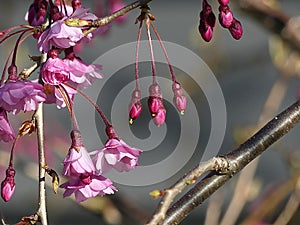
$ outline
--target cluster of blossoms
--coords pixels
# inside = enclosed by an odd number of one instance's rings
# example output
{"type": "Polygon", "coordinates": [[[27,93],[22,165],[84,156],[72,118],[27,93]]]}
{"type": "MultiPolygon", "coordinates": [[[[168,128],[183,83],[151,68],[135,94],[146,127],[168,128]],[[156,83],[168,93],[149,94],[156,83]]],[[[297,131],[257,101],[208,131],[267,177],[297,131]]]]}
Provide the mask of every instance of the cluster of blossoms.
{"type": "MultiPolygon", "coordinates": [[[[72,143],[68,153],[63,162],[63,174],[69,180],[59,186],[65,189],[64,197],[74,194],[78,203],[97,195],[112,194],[117,190],[113,185],[112,181],[102,175],[112,169],[122,172],[130,171],[138,166],[138,157],[141,151],[128,145],[118,137],[113,127],[108,121],[99,107],[81,91],[92,84],[94,80],[103,78],[99,71],[102,66],[95,64],[89,64],[80,59],[75,50],[81,44],[92,39],[99,31],[101,27],[88,32],[88,25],[99,18],[81,6],[81,0],[72,0],[70,6],[63,1],[41,0],[36,0],[29,8],[25,18],[30,25],[21,25],[1,32],[1,43],[13,35],[20,34],[15,46],[7,60],[1,80],[0,87],[0,141],[13,142],[10,154],[10,159],[5,178],[1,184],[1,195],[4,201],[9,201],[13,194],[16,186],[14,179],[16,173],[13,164],[14,148],[19,138],[27,134],[31,134],[35,129],[34,115],[32,120],[24,122],[16,135],[7,117],[7,113],[17,114],[21,111],[36,111],[39,103],[56,104],[57,108],[67,108],[70,114],[73,127],[71,134],[72,143]],[[79,128],[73,110],[74,95],[80,93],[90,101],[99,113],[105,124],[108,139],[104,147],[89,153],[83,144],[79,128]],[[36,57],[34,67],[29,74],[26,69],[19,75],[17,70],[16,61],[18,47],[26,38],[32,36],[36,39],[39,51],[46,57],[36,57]],[[28,80],[32,72],[40,66],[40,72],[36,80],[28,80]],[[69,26],[66,21],[81,21],[84,25],[69,26]],[[11,30],[18,30],[11,33],[11,30]]],[[[116,10],[123,6],[122,0],[110,0],[110,10],[116,10]]]]}
{"type": "MultiPolygon", "coordinates": [[[[219,22],[221,26],[229,30],[233,38],[237,39],[237,40],[241,38],[242,36],[243,31],[241,23],[235,18],[234,17],[229,7],[229,0],[218,0],[219,6],[219,22]]],[[[212,39],[213,34],[213,30],[215,26],[216,22],[216,18],[212,10],[212,9],[211,5],[206,1],[208,0],[203,0],[202,5],[202,10],[200,13],[200,23],[198,28],[201,35],[204,40],[208,42],[212,39]]]]}
{"type": "Polygon", "coordinates": [[[177,81],[171,64],[165,47],[157,31],[154,26],[153,22],[156,18],[150,13],[150,9],[147,7],[142,7],[140,16],[136,19],[136,23],[140,23],[139,27],[138,34],[136,49],[135,77],[136,81],[136,85],[135,89],[132,93],[132,97],[131,101],[129,105],[129,121],[131,125],[134,120],[138,118],[141,113],[142,109],[141,98],[141,92],[139,88],[138,80],[139,76],[138,64],[139,54],[139,47],[140,41],[143,22],[145,22],[149,44],[151,61],[152,65],[152,71],[153,81],[149,88],[148,108],[154,123],[158,126],[160,126],[165,122],[166,116],[166,110],[164,106],[163,101],[161,90],[156,78],[156,69],[153,50],[152,41],[150,30],[150,25],[153,30],[158,40],[163,51],[170,70],[170,72],[172,79],[172,88],[174,95],[173,102],[178,111],[183,115],[186,108],[186,97],[184,93],[180,83],[177,81]]]}

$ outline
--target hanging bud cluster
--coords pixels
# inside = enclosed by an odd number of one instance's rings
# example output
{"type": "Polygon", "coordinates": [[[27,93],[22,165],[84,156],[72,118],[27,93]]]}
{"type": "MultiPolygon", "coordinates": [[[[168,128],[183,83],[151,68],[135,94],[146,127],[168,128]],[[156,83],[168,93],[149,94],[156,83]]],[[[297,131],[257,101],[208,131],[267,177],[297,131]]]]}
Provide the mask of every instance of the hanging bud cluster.
{"type": "Polygon", "coordinates": [[[166,60],[168,64],[173,83],[172,88],[174,94],[174,98],[173,100],[174,104],[180,113],[183,115],[186,107],[186,98],[184,93],[179,82],[177,81],[172,67],[165,47],[153,23],[156,19],[150,12],[150,8],[147,6],[141,8],[141,13],[137,19],[136,18],[136,23],[140,23],[138,34],[136,49],[135,77],[136,81],[136,87],[132,94],[132,98],[129,107],[129,118],[130,125],[139,116],[142,110],[141,99],[141,91],[139,90],[138,79],[139,78],[138,71],[138,65],[139,47],[143,22],[145,23],[149,44],[151,61],[153,81],[149,88],[148,108],[154,123],[158,126],[161,126],[165,122],[166,116],[166,110],[163,103],[163,98],[160,87],[156,79],[157,75],[151,36],[150,27],[151,27],[157,38],[164,53],[166,60]]]}
{"type": "MultiPolygon", "coordinates": [[[[234,39],[238,40],[242,37],[243,31],[241,23],[235,18],[234,17],[232,12],[229,7],[229,0],[218,0],[219,6],[219,15],[218,17],[220,25],[225,28],[229,30],[231,34],[234,39]]],[[[216,18],[212,10],[212,9],[211,5],[206,1],[208,0],[203,0],[202,5],[202,10],[200,13],[200,23],[198,28],[201,35],[204,40],[208,42],[212,39],[213,34],[213,30],[215,26],[216,22],[216,18]]]]}

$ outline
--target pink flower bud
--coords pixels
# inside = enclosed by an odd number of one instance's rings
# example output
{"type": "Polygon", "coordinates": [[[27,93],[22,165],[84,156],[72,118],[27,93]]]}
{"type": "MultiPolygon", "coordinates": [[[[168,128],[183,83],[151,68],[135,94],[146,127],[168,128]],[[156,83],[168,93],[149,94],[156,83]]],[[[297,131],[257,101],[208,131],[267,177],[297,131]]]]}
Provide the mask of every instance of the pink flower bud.
{"type": "Polygon", "coordinates": [[[74,11],[77,9],[82,7],[82,3],[81,0],[72,0],[72,6],[74,11]]]}
{"type": "Polygon", "coordinates": [[[140,101],[141,99],[141,93],[139,89],[135,89],[132,94],[132,97],[131,101],[129,105],[129,115],[130,119],[129,123],[132,124],[134,120],[138,118],[142,110],[142,105],[140,101]]]}
{"type": "Polygon", "coordinates": [[[174,104],[179,112],[182,114],[180,115],[183,115],[186,108],[186,96],[184,95],[180,96],[176,96],[176,94],[173,99],[174,104]]]}
{"type": "Polygon", "coordinates": [[[148,99],[148,107],[151,115],[154,117],[157,113],[161,104],[162,104],[161,99],[153,96],[150,96],[148,99]]]}
{"type": "Polygon", "coordinates": [[[181,85],[176,81],[175,81],[172,86],[172,89],[174,93],[173,102],[176,107],[181,114],[183,115],[186,108],[186,97],[183,92],[181,85]]]}
{"type": "Polygon", "coordinates": [[[140,102],[136,102],[135,104],[132,104],[132,106],[129,112],[130,122],[131,125],[133,122],[133,120],[137,119],[139,116],[142,110],[142,106],[140,102]]]}
{"type": "Polygon", "coordinates": [[[224,6],[229,4],[230,0],[218,0],[219,4],[224,6]]]}
{"type": "Polygon", "coordinates": [[[160,87],[157,83],[153,83],[149,88],[149,95],[150,95],[148,99],[148,107],[150,112],[153,118],[157,114],[158,110],[163,104],[162,100],[162,96],[161,92],[160,87]]]}
{"type": "Polygon", "coordinates": [[[203,1],[202,11],[200,13],[200,25],[201,23],[202,22],[207,25],[213,28],[214,27],[216,22],[216,18],[212,10],[212,8],[208,3],[206,0],[203,1]]]}
{"type": "Polygon", "coordinates": [[[200,21],[200,24],[198,28],[201,35],[203,39],[207,42],[208,42],[212,39],[213,33],[213,28],[210,26],[200,21]]]}
{"type": "Polygon", "coordinates": [[[230,27],[229,26],[229,30],[233,38],[236,38],[234,39],[238,40],[242,37],[243,31],[241,23],[238,20],[234,19],[233,20],[233,21],[230,27]]]}
{"type": "Polygon", "coordinates": [[[153,119],[153,121],[158,127],[162,125],[165,121],[166,117],[166,111],[164,107],[161,107],[159,108],[157,113],[153,119]]]}
{"type": "Polygon", "coordinates": [[[222,26],[226,28],[229,28],[231,25],[233,21],[233,15],[228,6],[220,6],[219,9],[219,21],[221,25],[222,26]]]}
{"type": "Polygon", "coordinates": [[[15,188],[14,175],[15,177],[15,171],[12,166],[9,166],[7,170],[6,171],[6,178],[2,181],[1,186],[1,196],[5,202],[8,202],[11,198],[14,192],[15,188]]]}

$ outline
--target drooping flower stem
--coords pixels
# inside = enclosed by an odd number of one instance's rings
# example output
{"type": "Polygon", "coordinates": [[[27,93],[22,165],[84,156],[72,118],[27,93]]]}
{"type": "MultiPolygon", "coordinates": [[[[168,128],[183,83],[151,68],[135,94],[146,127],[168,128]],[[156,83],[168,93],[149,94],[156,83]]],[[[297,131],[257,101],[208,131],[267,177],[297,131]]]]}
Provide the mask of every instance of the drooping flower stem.
{"type": "MultiPolygon", "coordinates": [[[[67,10],[66,5],[64,0],[60,0],[61,7],[62,7],[63,7],[65,14],[65,15],[69,16],[67,12],[67,10]]],[[[62,12],[62,8],[61,8],[61,12],[62,12]]]]}
{"type": "Polygon", "coordinates": [[[141,20],[140,23],[138,31],[138,34],[136,46],[136,50],[135,65],[135,73],[136,87],[137,91],[139,88],[138,80],[139,78],[139,66],[138,68],[139,60],[139,49],[141,36],[142,26],[143,22],[141,20]]]}
{"type": "Polygon", "coordinates": [[[45,168],[46,164],[44,146],[44,134],[43,113],[43,103],[39,103],[36,111],[33,117],[34,117],[36,125],[37,136],[38,142],[38,147],[39,167],[39,207],[37,213],[37,214],[42,225],[47,225],[47,216],[46,201],[45,180],[45,172],[46,174],[45,168]]]}
{"type": "Polygon", "coordinates": [[[4,41],[13,36],[24,31],[24,29],[22,30],[18,30],[12,33],[9,33],[13,30],[24,28],[29,29],[33,29],[33,27],[29,25],[17,25],[19,26],[15,26],[8,29],[4,31],[0,31],[0,38],[3,38],[0,42],[1,45],[4,41]]]}
{"type": "Polygon", "coordinates": [[[152,41],[151,35],[149,27],[150,19],[148,18],[147,17],[145,21],[147,33],[149,43],[150,51],[151,60],[152,70],[153,79],[153,83],[156,83],[156,69],[154,55],[152,41]]]}
{"type": "MultiPolygon", "coordinates": [[[[33,29],[25,29],[20,35],[17,40],[15,46],[12,60],[11,65],[11,66],[15,66],[16,64],[17,51],[18,47],[20,44],[22,40],[22,36],[27,32],[33,29]]],[[[17,74],[13,74],[16,75],[16,77],[9,77],[9,79],[17,80],[15,79],[17,79],[17,74]]]]}
{"type": "Polygon", "coordinates": [[[106,126],[107,127],[112,127],[112,126],[106,117],[101,109],[90,97],[80,90],[76,88],[69,84],[65,83],[65,85],[73,89],[74,90],[75,90],[81,95],[94,106],[94,107],[99,114],[106,126]]]}
{"type": "Polygon", "coordinates": [[[172,76],[172,81],[175,82],[176,80],[175,74],[171,64],[170,61],[170,60],[165,47],[160,36],[157,31],[152,21],[150,19],[150,24],[160,44],[166,59],[166,61],[167,61],[171,76],[172,76]]]}
{"type": "Polygon", "coordinates": [[[73,130],[79,131],[79,126],[75,115],[74,112],[71,100],[68,94],[67,93],[66,89],[61,85],[59,85],[58,84],[57,89],[60,93],[66,105],[71,117],[72,122],[73,130]]]}
{"type": "MultiPolygon", "coordinates": [[[[5,80],[5,76],[8,66],[9,62],[15,51],[14,50],[13,48],[9,55],[4,66],[4,68],[2,74],[0,83],[0,87],[4,82],[5,80]]],[[[19,41],[19,45],[30,36],[33,34],[30,33],[28,34],[19,41]]],[[[29,28],[28,30],[30,30],[29,28]]]]}
{"type": "Polygon", "coordinates": [[[18,134],[14,141],[11,149],[10,155],[9,166],[13,167],[14,154],[14,150],[16,145],[16,143],[19,137],[19,136],[18,134]]]}

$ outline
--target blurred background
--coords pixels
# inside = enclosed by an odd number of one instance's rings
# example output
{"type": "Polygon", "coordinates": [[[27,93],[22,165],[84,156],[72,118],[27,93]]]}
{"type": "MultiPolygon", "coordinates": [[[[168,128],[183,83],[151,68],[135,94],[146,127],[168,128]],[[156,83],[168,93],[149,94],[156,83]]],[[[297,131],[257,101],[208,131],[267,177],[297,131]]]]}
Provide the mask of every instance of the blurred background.
{"type": "MultiPolygon", "coordinates": [[[[242,22],[244,34],[240,41],[234,40],[228,31],[222,28],[217,22],[212,41],[208,44],[202,40],[198,32],[199,16],[202,6],[202,1],[198,0],[178,1],[159,1],[153,0],[149,5],[156,18],[155,26],[164,41],[173,42],[194,52],[209,66],[218,81],[224,96],[227,113],[225,138],[218,154],[225,154],[243,142],[255,131],[274,116],[296,101],[299,85],[300,63],[298,53],[291,48],[279,38],[265,28],[249,14],[241,9],[241,5],[234,0],[230,5],[235,17],[242,22]]],[[[181,118],[171,102],[165,101],[167,112],[166,125],[160,128],[154,127],[147,109],[147,98],[142,99],[143,111],[140,117],[130,128],[131,134],[118,133],[129,138],[125,141],[130,145],[130,135],[140,140],[134,146],[143,149],[143,145],[150,137],[154,147],[141,156],[139,165],[149,165],[160,161],[168,157],[176,147],[179,139],[182,135],[188,140],[190,133],[181,133],[180,123],[184,120],[192,124],[196,118],[201,126],[197,146],[190,160],[173,176],[161,182],[146,186],[132,186],[115,183],[119,191],[113,196],[95,198],[82,204],[76,204],[72,198],[62,199],[62,191],[55,195],[49,186],[47,190],[47,201],[49,223],[62,225],[75,224],[134,224],[139,224],[151,215],[159,201],[150,197],[148,193],[155,189],[163,189],[168,187],[200,162],[209,138],[212,118],[207,99],[196,81],[179,69],[175,68],[176,75],[198,112],[197,118],[189,117],[189,102],[186,115],[181,118]],[[154,133],[160,134],[166,132],[163,137],[153,138],[154,133]]],[[[255,171],[255,176],[250,183],[245,205],[235,223],[240,224],[260,206],[269,201],[265,196],[272,196],[272,191],[295,179],[295,174],[299,173],[299,127],[297,127],[262,155],[255,171]]],[[[12,199],[7,204],[0,200],[0,212],[9,224],[16,224],[22,217],[32,215],[38,207],[37,198],[38,185],[35,176],[37,176],[35,135],[21,139],[17,145],[15,166],[17,170],[16,181],[16,190],[12,199]]],[[[71,125],[67,109],[58,110],[54,105],[46,105],[45,110],[46,148],[48,165],[59,173],[62,168],[61,162],[67,153],[70,144],[69,135],[71,125]]],[[[82,49],[80,57],[90,64],[107,51],[124,44],[136,41],[138,25],[133,24],[140,10],[133,10],[122,23],[112,22],[108,31],[96,38],[82,49]]],[[[99,90],[97,86],[101,80],[86,91],[99,104],[110,119],[113,112],[114,100],[123,87],[134,80],[134,65],[130,65],[114,73],[99,90]]],[[[75,107],[85,144],[89,150],[99,149],[106,140],[102,124],[92,107],[87,110],[84,98],[76,97],[75,107]],[[97,133],[90,134],[87,120],[95,121],[97,133]],[[86,110],[93,112],[91,119],[86,110]]],[[[25,13],[32,1],[9,0],[0,2],[0,29],[4,31],[8,27],[25,23],[24,19],[25,13]]],[[[291,195],[297,189],[293,187],[279,192],[282,197],[278,203],[270,201],[270,211],[260,217],[266,224],[273,223],[283,210],[291,195]]],[[[234,191],[238,180],[234,178],[217,192],[215,198],[224,203],[224,208],[220,204],[217,213],[224,215],[233,193],[247,192],[241,189],[234,191]]],[[[18,69],[32,65],[27,55],[39,55],[34,38],[29,38],[18,50],[18,69]]],[[[275,1],[264,1],[292,18],[299,16],[300,2],[295,0],[275,1]]],[[[204,224],[207,208],[212,205],[207,201],[184,220],[181,224],[204,224]]],[[[0,180],[4,179],[11,144],[0,144],[0,180]]],[[[12,39],[0,45],[0,58],[3,63],[16,42],[12,39]]],[[[9,117],[16,130],[23,120],[31,118],[30,114],[21,114],[16,117],[9,117]]],[[[158,76],[170,79],[167,64],[157,63],[158,76]]],[[[140,63],[140,78],[151,76],[150,63],[140,63]]],[[[98,10],[99,1],[81,1],[93,12],[98,10]]],[[[300,213],[296,213],[289,224],[296,224],[300,213]]],[[[210,1],[217,16],[217,1],[210,1]]],[[[123,101],[129,103],[131,96],[124,96],[123,101]]],[[[114,124],[117,131],[123,131],[119,124],[114,124]]],[[[146,40],[146,33],[143,29],[142,40],[146,40]]],[[[164,92],[168,92],[168,87],[162,87],[164,92]]],[[[128,117],[119,117],[128,122],[128,117]]],[[[126,0],[126,4],[132,3],[126,0]]]]}

